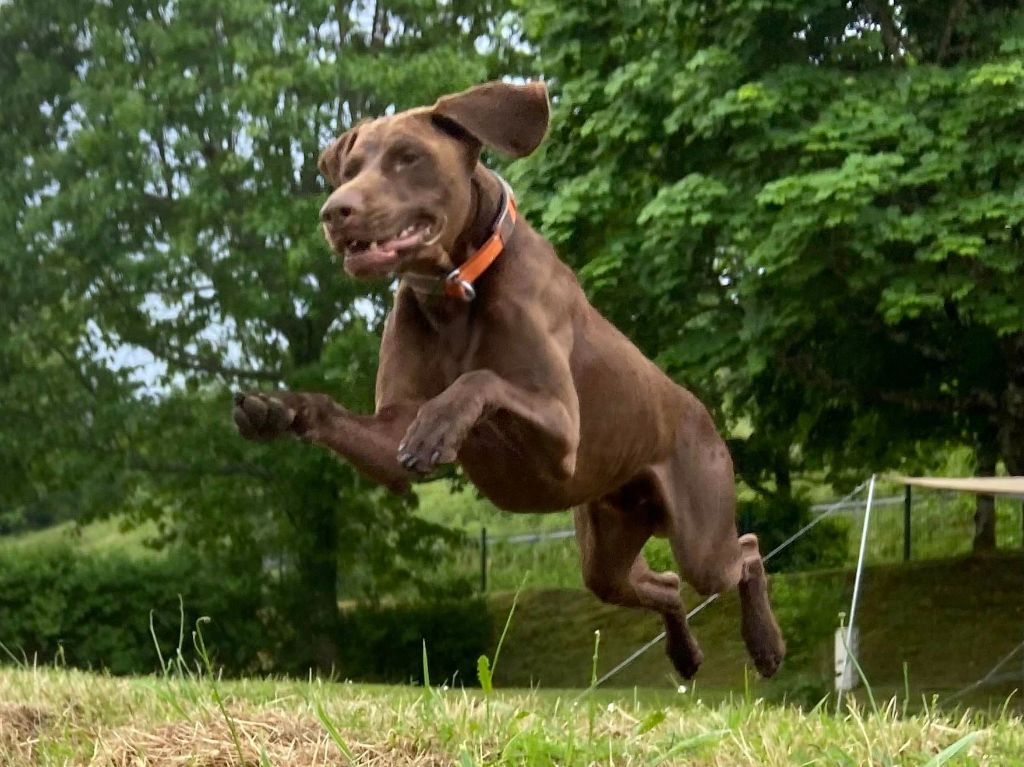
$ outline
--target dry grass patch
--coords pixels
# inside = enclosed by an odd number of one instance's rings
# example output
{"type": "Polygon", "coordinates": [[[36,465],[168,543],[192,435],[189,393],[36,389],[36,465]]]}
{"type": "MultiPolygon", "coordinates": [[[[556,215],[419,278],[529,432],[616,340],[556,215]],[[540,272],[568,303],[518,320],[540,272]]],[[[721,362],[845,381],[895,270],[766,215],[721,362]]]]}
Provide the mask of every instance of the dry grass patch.
{"type": "MultiPolygon", "coordinates": [[[[317,720],[272,712],[237,711],[230,713],[230,723],[222,717],[208,716],[198,721],[179,722],[144,728],[128,725],[97,733],[97,750],[88,767],[259,767],[266,765],[287,765],[291,767],[326,767],[348,763],[349,759],[317,720]]],[[[346,742],[346,747],[358,764],[370,767],[401,765],[412,767],[432,767],[447,763],[436,755],[426,752],[415,744],[379,744],[361,743],[354,739],[346,742]]]]}
{"type": "Polygon", "coordinates": [[[23,758],[31,758],[33,751],[39,740],[39,731],[52,719],[52,715],[39,708],[17,704],[0,704],[0,754],[11,753],[23,758]]]}

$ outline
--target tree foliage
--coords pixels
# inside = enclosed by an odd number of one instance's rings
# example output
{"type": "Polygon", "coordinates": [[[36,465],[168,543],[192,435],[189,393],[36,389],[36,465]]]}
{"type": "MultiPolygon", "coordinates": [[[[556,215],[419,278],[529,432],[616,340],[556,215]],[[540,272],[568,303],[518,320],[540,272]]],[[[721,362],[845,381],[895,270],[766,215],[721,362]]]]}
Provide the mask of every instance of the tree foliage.
{"type": "Polygon", "coordinates": [[[544,153],[521,172],[531,191],[524,204],[581,272],[596,302],[669,371],[716,403],[737,439],[733,447],[746,480],[765,493],[786,492],[794,469],[879,468],[914,463],[914,446],[924,439],[997,445],[1009,469],[1022,472],[1024,302],[1021,297],[1024,152],[1016,135],[1024,107],[1024,16],[1017,3],[731,2],[712,4],[583,2],[570,9],[541,0],[527,3],[526,28],[557,91],[556,127],[544,153]]]}
{"type": "MultiPolygon", "coordinates": [[[[316,214],[327,191],[315,165],[321,147],[360,118],[417,104],[516,67],[515,29],[501,0],[444,3],[300,1],[279,3],[122,0],[101,4],[51,0],[0,6],[0,76],[4,84],[3,164],[13,184],[2,192],[3,270],[30,299],[8,319],[17,330],[1,352],[22,357],[3,379],[5,404],[47,423],[37,434],[42,455],[59,450],[62,422],[46,411],[55,401],[72,411],[74,429],[61,435],[88,459],[77,476],[51,455],[36,474],[18,469],[20,481],[62,487],[93,514],[124,510],[161,519],[167,537],[182,537],[228,564],[256,573],[266,558],[287,564],[294,618],[310,662],[327,667],[336,660],[335,633],[339,575],[349,596],[371,596],[415,577],[415,562],[435,550],[439,530],[411,516],[408,499],[391,499],[328,456],[293,445],[253,447],[235,437],[230,421],[230,389],[277,386],[328,391],[357,410],[369,408],[387,286],[367,287],[345,278],[322,239],[316,214]],[[113,418],[109,438],[96,429],[85,405],[93,369],[111,385],[101,398],[105,419],[128,407],[131,418],[113,418]],[[84,475],[120,492],[84,498],[80,481],[84,475]],[[59,391],[19,393],[15,387],[35,388],[42,379],[59,391]]],[[[17,487],[5,501],[22,506],[32,500],[30,490],[17,487]]]]}
{"type": "Polygon", "coordinates": [[[435,554],[439,531],[326,455],[288,445],[251,446],[236,439],[228,418],[230,389],[288,387],[329,391],[354,409],[368,410],[387,289],[344,279],[318,232],[317,210],[326,192],[315,159],[329,139],[363,117],[423,103],[482,79],[535,72],[547,77],[556,101],[552,133],[537,154],[510,169],[524,209],[577,269],[595,303],[651,356],[719,411],[745,481],[781,508],[790,509],[793,474],[815,469],[838,479],[872,468],[928,463],[919,446],[958,440],[978,447],[979,468],[1024,472],[1024,303],[1021,298],[1024,153],[1016,136],[1024,107],[1024,12],[1010,0],[924,2],[794,0],[714,3],[509,0],[326,2],[115,0],[105,3],[13,0],[0,7],[0,334],[0,527],[40,524],[63,516],[121,511],[159,520],[168,539],[184,539],[227,568],[257,577],[279,564],[301,659],[326,667],[336,660],[337,592],[371,597],[416,583],[423,559],[435,554]]]}

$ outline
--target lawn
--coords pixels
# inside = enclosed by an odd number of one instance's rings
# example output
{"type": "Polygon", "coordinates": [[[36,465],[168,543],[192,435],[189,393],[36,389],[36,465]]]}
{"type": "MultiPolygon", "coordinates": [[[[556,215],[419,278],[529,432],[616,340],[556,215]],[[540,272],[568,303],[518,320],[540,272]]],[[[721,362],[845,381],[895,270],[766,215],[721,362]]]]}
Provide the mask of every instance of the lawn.
{"type": "Polygon", "coordinates": [[[1024,748],[1024,723],[1011,713],[978,715],[930,711],[904,716],[894,701],[874,712],[859,706],[837,713],[830,707],[807,711],[748,698],[709,704],[686,692],[658,701],[631,690],[587,696],[504,689],[491,694],[448,688],[376,687],[333,683],[248,680],[229,682],[191,675],[116,679],[82,672],[46,668],[0,669],[0,762],[7,767],[52,765],[190,767],[347,765],[719,765],[861,765],[1020,764],[1024,748]]]}
{"type": "Polygon", "coordinates": [[[125,518],[115,517],[79,524],[72,522],[64,522],[44,529],[0,537],[0,547],[48,547],[71,545],[82,551],[101,553],[113,550],[128,551],[141,556],[160,555],[160,551],[146,544],[157,538],[158,530],[154,523],[145,523],[139,526],[130,526],[125,518]]]}
{"type": "MultiPolygon", "coordinates": [[[[118,678],[50,666],[0,668],[0,764],[4,767],[213,767],[287,765],[719,765],[914,765],[969,764],[1024,765],[1024,725],[1015,684],[981,688],[952,702],[949,696],[975,681],[1024,636],[1024,555],[1007,552],[987,557],[965,557],[870,567],[866,573],[861,614],[862,660],[877,703],[862,689],[840,713],[831,698],[816,706],[828,689],[831,633],[849,596],[850,571],[779,575],[773,578],[774,601],[790,642],[790,655],[776,679],[767,683],[750,677],[739,634],[735,594],[720,599],[692,622],[707,659],[695,683],[680,688],[658,646],[603,688],[587,694],[587,683],[661,629],[654,617],[603,605],[580,589],[527,588],[522,592],[495,673],[497,689],[490,694],[435,678],[433,687],[389,687],[318,681],[224,680],[180,669],[165,676],[118,678]]],[[[493,593],[488,603],[497,633],[511,609],[512,593],[493,593]]],[[[86,540],[101,550],[118,532],[100,527],[86,530],[86,540]]],[[[684,597],[692,607],[698,600],[689,591],[684,597]]]]}
{"type": "MultiPolygon", "coordinates": [[[[1024,557],[1009,553],[987,558],[969,558],[870,568],[866,575],[862,619],[862,658],[875,700],[862,688],[841,711],[827,697],[830,632],[849,587],[849,572],[779,576],[772,581],[781,621],[789,634],[791,655],[776,679],[765,683],[746,674],[734,596],[721,599],[692,622],[708,658],[695,683],[680,688],[658,646],[599,691],[587,692],[586,684],[660,629],[652,617],[603,605],[579,590],[523,591],[494,670],[495,688],[490,693],[433,677],[433,686],[378,686],[333,682],[256,679],[225,680],[170,664],[166,675],[120,678],[51,666],[0,667],[0,764],[4,767],[226,767],[284,765],[719,765],[918,765],[967,764],[1024,765],[1024,723],[1013,687],[989,688],[951,702],[948,695],[985,674],[996,658],[1020,640],[1024,617],[1024,557]]],[[[512,595],[495,595],[489,604],[499,632],[511,607],[512,595]]]]}

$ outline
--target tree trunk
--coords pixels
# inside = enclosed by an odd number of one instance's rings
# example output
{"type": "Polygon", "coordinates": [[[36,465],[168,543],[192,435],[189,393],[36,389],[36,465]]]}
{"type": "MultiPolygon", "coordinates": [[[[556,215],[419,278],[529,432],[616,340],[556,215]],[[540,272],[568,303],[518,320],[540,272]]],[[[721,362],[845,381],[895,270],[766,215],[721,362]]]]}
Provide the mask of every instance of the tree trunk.
{"type": "Polygon", "coordinates": [[[792,481],[789,463],[787,454],[777,454],[773,469],[774,476],[777,494],[779,498],[789,500],[792,496],[792,481]]]}
{"type": "Polygon", "coordinates": [[[293,614],[302,617],[297,629],[306,636],[304,642],[307,665],[321,672],[329,673],[336,668],[339,660],[338,555],[338,533],[335,509],[317,509],[305,517],[308,526],[301,536],[305,544],[300,549],[297,563],[300,579],[301,594],[297,594],[293,614]]]}
{"type": "MultiPolygon", "coordinates": [[[[1004,351],[1006,356],[1009,381],[1002,397],[999,430],[1000,452],[1009,474],[1015,476],[1024,476],[1024,334],[1018,334],[1004,341],[1004,351]]],[[[1021,507],[1022,527],[1022,536],[1024,536],[1024,502],[1021,507]]]]}
{"type": "MultiPolygon", "coordinates": [[[[974,517],[975,529],[973,543],[973,552],[978,553],[990,551],[996,549],[995,520],[995,500],[993,496],[978,494],[976,498],[976,509],[974,517]]],[[[976,448],[976,476],[983,477],[990,477],[995,475],[998,451],[994,440],[982,438],[976,448]]]]}
{"type": "MultiPolygon", "coordinates": [[[[292,475],[291,520],[295,526],[296,564],[299,578],[298,589],[291,597],[291,611],[299,636],[297,652],[304,666],[328,675],[337,669],[340,657],[339,634],[340,630],[338,589],[340,533],[338,515],[337,461],[325,451],[309,451],[292,475]]],[[[324,334],[317,329],[322,326],[308,316],[291,322],[285,333],[296,369],[303,369],[318,363],[324,349],[324,334]]]]}

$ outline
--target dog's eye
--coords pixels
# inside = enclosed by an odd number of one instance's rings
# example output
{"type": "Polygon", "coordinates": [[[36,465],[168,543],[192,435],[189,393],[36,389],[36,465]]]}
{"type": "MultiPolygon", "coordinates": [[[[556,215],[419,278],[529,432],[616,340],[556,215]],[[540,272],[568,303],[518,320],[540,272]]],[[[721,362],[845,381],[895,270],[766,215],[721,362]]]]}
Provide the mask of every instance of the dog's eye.
{"type": "Polygon", "coordinates": [[[393,164],[395,170],[403,170],[415,164],[419,159],[419,155],[411,151],[403,151],[395,156],[393,164]]]}
{"type": "Polygon", "coordinates": [[[356,161],[350,160],[342,165],[340,177],[344,182],[350,180],[356,175],[357,175],[360,169],[360,164],[356,161]]]}

